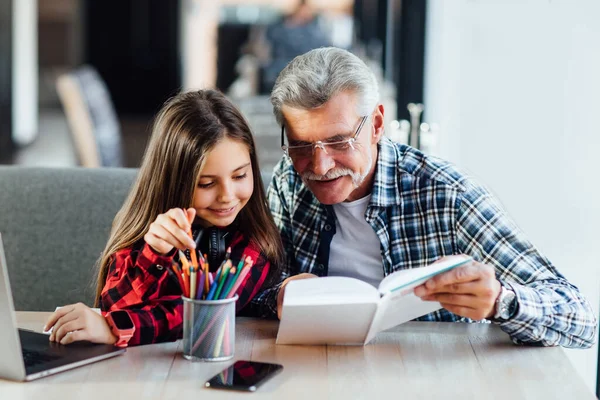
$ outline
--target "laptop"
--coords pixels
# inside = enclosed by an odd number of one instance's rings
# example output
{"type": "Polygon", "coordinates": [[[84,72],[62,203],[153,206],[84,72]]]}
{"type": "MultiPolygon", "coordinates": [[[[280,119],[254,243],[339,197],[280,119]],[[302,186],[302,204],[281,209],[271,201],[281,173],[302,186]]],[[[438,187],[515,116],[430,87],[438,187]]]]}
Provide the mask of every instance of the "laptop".
{"type": "Polygon", "coordinates": [[[63,345],[49,341],[49,336],[44,334],[17,328],[16,318],[1,234],[0,237],[0,374],[0,378],[21,381],[29,381],[123,354],[126,349],[106,344],[95,344],[88,342],[77,342],[67,345],[63,345]]]}

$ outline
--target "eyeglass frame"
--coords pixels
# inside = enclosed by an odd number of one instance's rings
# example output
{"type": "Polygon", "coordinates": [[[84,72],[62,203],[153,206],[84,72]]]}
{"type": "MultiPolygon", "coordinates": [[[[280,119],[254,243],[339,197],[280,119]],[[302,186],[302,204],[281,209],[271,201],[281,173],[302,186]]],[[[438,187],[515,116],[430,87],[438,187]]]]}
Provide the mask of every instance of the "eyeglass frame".
{"type": "Polygon", "coordinates": [[[347,143],[352,148],[353,148],[352,144],[355,142],[369,116],[367,115],[362,117],[361,121],[356,131],[350,138],[339,141],[333,142],[324,142],[320,140],[306,145],[290,146],[286,146],[284,136],[285,125],[282,123],[281,130],[281,147],[284,152],[287,156],[291,158],[289,154],[289,149],[308,147],[311,146],[312,153],[314,156],[315,147],[321,148],[328,155],[325,145],[326,146],[343,143],[347,143]]]}

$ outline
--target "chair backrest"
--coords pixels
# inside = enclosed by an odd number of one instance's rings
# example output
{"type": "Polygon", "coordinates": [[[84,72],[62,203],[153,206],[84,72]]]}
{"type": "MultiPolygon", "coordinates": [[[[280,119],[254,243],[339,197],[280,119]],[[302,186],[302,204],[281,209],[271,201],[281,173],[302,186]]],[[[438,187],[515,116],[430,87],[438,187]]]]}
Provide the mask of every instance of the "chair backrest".
{"type": "Polygon", "coordinates": [[[0,219],[0,225],[16,310],[54,311],[55,306],[82,301],[89,305],[93,304],[95,273],[94,265],[105,246],[114,217],[121,206],[135,178],[137,170],[117,168],[29,168],[13,166],[0,166],[0,219]]]}
{"type": "Polygon", "coordinates": [[[83,66],[73,71],[62,75],[57,79],[56,88],[64,109],[72,135],[74,146],[82,167],[119,167],[123,165],[120,125],[107,88],[104,82],[96,70],[90,66],[83,66]]]}

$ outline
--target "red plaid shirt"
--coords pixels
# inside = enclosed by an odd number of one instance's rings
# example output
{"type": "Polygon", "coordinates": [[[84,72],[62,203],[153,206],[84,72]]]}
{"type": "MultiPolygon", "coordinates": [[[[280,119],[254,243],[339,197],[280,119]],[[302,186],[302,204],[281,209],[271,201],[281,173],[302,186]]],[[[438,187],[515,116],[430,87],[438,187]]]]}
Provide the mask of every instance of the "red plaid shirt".
{"type": "MultiPolygon", "coordinates": [[[[178,340],[182,335],[183,320],[182,289],[172,267],[173,255],[160,256],[142,240],[139,245],[116,252],[109,267],[106,283],[101,293],[100,306],[103,315],[115,310],[127,310],[136,328],[134,335],[129,342],[130,345],[135,345],[178,340]]],[[[240,313],[258,292],[268,276],[270,264],[255,244],[251,242],[240,233],[236,233],[231,242],[231,260],[236,264],[243,256],[250,256],[255,263],[237,291],[236,313],[240,313]]],[[[214,265],[209,267],[213,273],[219,267],[214,265]]],[[[252,313],[250,306],[245,314],[252,313]]]]}

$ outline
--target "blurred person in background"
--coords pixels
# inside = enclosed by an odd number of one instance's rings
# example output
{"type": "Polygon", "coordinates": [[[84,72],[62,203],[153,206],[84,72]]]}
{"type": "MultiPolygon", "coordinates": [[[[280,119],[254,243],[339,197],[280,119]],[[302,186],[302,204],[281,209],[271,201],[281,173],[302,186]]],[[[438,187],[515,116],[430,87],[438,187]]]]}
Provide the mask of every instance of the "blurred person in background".
{"type": "Polygon", "coordinates": [[[299,4],[293,12],[285,17],[280,21],[268,27],[266,33],[266,39],[270,48],[270,62],[265,66],[263,78],[264,91],[270,91],[282,69],[295,57],[316,48],[330,46],[332,45],[330,35],[324,26],[323,21],[314,8],[305,0],[300,0],[299,4]]]}

